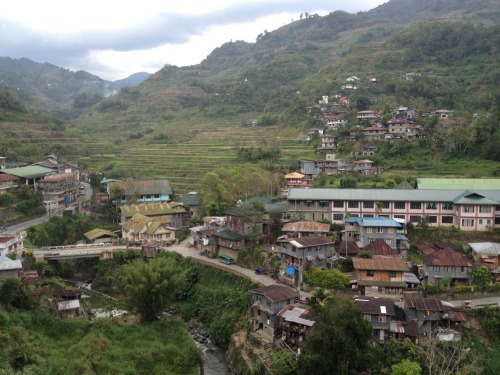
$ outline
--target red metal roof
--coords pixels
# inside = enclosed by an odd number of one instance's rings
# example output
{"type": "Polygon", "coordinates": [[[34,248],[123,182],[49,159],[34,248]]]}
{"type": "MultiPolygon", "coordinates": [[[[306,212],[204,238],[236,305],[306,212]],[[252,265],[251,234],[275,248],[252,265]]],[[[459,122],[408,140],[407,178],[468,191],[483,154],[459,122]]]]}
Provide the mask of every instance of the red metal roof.
{"type": "Polygon", "coordinates": [[[468,267],[472,267],[472,263],[468,261],[467,257],[462,253],[449,248],[443,248],[445,249],[435,251],[428,253],[422,255],[422,259],[424,264],[431,266],[449,266],[468,267]]]}
{"type": "Polygon", "coordinates": [[[388,256],[373,256],[373,258],[352,258],[355,271],[359,269],[366,270],[371,270],[404,271],[409,271],[408,267],[404,261],[400,259],[388,256]]]}
{"type": "Polygon", "coordinates": [[[297,296],[297,292],[293,289],[287,286],[279,285],[272,285],[268,286],[257,288],[251,291],[252,293],[262,295],[274,302],[293,298],[297,296]]]}

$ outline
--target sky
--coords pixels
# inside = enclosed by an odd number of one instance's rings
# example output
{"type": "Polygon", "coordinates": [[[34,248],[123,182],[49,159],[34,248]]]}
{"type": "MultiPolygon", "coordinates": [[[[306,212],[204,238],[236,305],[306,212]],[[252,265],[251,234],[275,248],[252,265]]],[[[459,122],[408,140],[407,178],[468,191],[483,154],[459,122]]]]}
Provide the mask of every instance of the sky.
{"type": "Polygon", "coordinates": [[[317,14],[323,16],[337,10],[353,13],[372,9],[389,0],[191,0],[187,1],[171,0],[144,0],[140,1],[122,0],[88,0],[84,1],[66,0],[16,0],[3,3],[0,13],[0,57],[25,58],[41,63],[47,62],[74,71],[83,70],[109,81],[125,78],[136,72],[154,73],[166,65],[187,66],[198,64],[216,48],[227,42],[241,40],[254,43],[259,34],[266,30],[270,32],[299,18],[301,13],[317,14]]]}

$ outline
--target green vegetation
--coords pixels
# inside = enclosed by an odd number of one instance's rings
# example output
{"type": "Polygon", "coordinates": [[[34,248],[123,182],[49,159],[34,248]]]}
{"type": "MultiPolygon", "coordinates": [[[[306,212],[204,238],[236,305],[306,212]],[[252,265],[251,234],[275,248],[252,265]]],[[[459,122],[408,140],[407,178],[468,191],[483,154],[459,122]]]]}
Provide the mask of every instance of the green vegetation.
{"type": "Polygon", "coordinates": [[[0,312],[0,374],[68,375],[77,374],[89,375],[94,374],[179,374],[194,375],[202,364],[202,354],[191,338],[184,323],[178,318],[173,317],[152,323],[128,325],[116,323],[107,319],[102,319],[91,322],[82,319],[74,320],[59,320],[46,313],[38,311],[28,312],[24,311],[10,313],[0,312]]]}

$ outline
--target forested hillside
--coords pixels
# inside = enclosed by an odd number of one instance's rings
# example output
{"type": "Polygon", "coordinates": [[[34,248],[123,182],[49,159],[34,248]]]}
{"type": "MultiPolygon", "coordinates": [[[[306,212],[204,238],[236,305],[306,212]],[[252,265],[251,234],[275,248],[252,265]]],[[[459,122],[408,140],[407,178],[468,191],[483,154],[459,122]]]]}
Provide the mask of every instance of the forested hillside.
{"type": "MultiPolygon", "coordinates": [[[[174,184],[184,190],[198,186],[201,176],[217,167],[238,164],[237,150],[241,143],[257,147],[265,140],[274,142],[281,151],[281,159],[272,161],[273,167],[284,170],[295,164],[297,157],[313,157],[315,146],[302,143],[306,129],[323,125],[307,113],[307,108],[317,105],[322,96],[347,96],[350,101],[348,116],[353,120],[356,111],[370,109],[385,111],[400,105],[411,106],[422,112],[447,108],[455,113],[454,126],[417,145],[381,146],[384,163],[403,173],[419,173],[419,167],[405,165],[407,158],[419,165],[469,157],[499,161],[495,146],[500,139],[498,132],[500,93],[497,83],[500,77],[499,51],[500,39],[499,27],[500,3],[490,0],[461,1],[457,0],[392,0],[370,11],[351,14],[337,10],[324,17],[307,13],[298,15],[296,20],[272,32],[264,31],[256,37],[256,42],[231,41],[217,48],[199,65],[181,68],[167,65],[138,86],[121,89],[120,94],[101,100],[94,91],[78,90],[65,105],[64,116],[79,116],[66,125],[59,156],[81,162],[94,170],[117,176],[130,173],[141,176],[174,178],[174,184]],[[345,90],[346,77],[358,76],[357,90],[345,90]],[[422,159],[420,154],[433,156],[422,159]],[[258,123],[258,130],[251,126],[258,123]]],[[[491,176],[498,168],[490,164],[478,169],[491,176]]],[[[84,71],[68,76],[68,83],[80,76],[89,79],[84,71]]],[[[16,94],[25,106],[31,100],[20,91],[16,94]]],[[[16,150],[0,148],[0,154],[16,155],[16,150]]],[[[34,85],[45,86],[49,83],[45,78],[34,85]]],[[[437,128],[427,124],[428,131],[437,128]]]]}

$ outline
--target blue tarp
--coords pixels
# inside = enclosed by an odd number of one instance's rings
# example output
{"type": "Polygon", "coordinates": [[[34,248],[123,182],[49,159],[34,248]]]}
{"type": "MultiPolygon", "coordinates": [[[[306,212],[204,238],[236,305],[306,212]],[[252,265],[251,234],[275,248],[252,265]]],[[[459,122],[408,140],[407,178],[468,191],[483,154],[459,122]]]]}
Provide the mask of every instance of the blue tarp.
{"type": "Polygon", "coordinates": [[[287,270],[286,273],[287,271],[287,275],[294,275],[295,271],[295,267],[292,265],[290,265],[287,270]]]}

